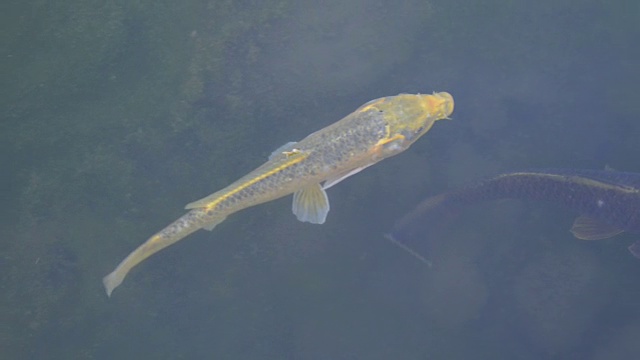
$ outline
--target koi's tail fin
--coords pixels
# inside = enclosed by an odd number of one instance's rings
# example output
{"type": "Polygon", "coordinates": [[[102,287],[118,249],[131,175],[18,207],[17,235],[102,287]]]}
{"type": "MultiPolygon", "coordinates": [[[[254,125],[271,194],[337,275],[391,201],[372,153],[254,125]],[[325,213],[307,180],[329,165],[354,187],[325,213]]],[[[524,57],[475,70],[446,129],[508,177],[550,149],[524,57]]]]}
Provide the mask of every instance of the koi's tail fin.
{"type": "Polygon", "coordinates": [[[113,290],[123,282],[126,273],[125,273],[117,269],[112,272],[103,278],[103,284],[107,294],[109,298],[113,290]]]}
{"type": "Polygon", "coordinates": [[[201,228],[208,230],[212,230],[215,226],[224,220],[225,216],[202,218],[203,212],[199,212],[193,210],[175,221],[164,229],[152,236],[144,243],[137,248],[132,252],[116,267],[114,271],[103,278],[103,282],[107,295],[110,296],[113,290],[120,285],[130,270],[146,259],[150,256],[167,247],[183,239],[190,234],[201,228]]]}

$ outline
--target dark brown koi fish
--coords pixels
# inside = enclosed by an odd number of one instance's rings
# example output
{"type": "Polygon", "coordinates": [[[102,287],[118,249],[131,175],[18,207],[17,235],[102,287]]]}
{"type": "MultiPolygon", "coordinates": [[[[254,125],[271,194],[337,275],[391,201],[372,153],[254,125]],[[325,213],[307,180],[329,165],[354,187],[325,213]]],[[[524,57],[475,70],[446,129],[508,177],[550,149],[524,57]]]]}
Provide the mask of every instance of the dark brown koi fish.
{"type": "MultiPolygon", "coordinates": [[[[504,173],[456,190],[431,197],[423,201],[412,211],[397,221],[388,238],[397,243],[404,237],[420,228],[420,224],[430,217],[443,214],[453,209],[483,201],[511,198],[527,200],[539,200],[553,202],[575,211],[580,214],[573,224],[571,231],[576,238],[587,240],[596,240],[609,238],[623,232],[640,234],[640,173],[609,171],[566,169],[542,169],[538,170],[504,173]]],[[[629,247],[629,251],[636,257],[640,258],[640,240],[629,247]]]]}

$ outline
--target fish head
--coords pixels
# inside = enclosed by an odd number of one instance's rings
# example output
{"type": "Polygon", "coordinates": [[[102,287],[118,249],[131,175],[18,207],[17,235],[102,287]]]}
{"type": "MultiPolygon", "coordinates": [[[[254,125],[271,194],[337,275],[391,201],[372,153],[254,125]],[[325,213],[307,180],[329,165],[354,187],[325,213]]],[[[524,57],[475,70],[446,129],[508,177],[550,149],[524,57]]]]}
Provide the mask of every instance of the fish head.
{"type": "Polygon", "coordinates": [[[441,92],[426,95],[422,94],[413,95],[409,94],[396,96],[391,102],[394,106],[389,106],[385,117],[389,126],[390,134],[392,136],[400,135],[404,137],[406,142],[412,143],[430,130],[436,120],[449,119],[453,111],[454,107],[454,101],[452,96],[446,92],[441,92]]]}
{"type": "Polygon", "coordinates": [[[431,129],[435,121],[449,118],[454,108],[454,99],[448,92],[438,92],[431,94],[402,94],[378,99],[364,105],[362,111],[376,110],[381,113],[386,125],[384,137],[378,145],[385,147],[382,151],[391,155],[404,150],[431,129]]]}

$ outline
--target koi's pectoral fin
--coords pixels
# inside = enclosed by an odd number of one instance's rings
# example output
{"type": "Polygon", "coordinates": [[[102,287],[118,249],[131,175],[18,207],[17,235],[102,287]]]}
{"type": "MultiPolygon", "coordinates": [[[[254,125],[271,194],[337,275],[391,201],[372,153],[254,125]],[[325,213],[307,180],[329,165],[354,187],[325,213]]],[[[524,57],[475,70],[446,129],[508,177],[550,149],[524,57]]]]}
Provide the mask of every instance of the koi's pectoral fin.
{"type": "Polygon", "coordinates": [[[328,198],[326,193],[320,184],[314,184],[298,191],[293,194],[293,199],[292,210],[299,221],[317,224],[323,224],[325,221],[330,208],[328,198]]]}
{"type": "MultiPolygon", "coordinates": [[[[606,239],[617,235],[623,232],[623,230],[613,226],[606,224],[585,216],[579,216],[574,222],[571,231],[576,238],[584,240],[597,240],[606,239]]],[[[628,247],[629,252],[635,257],[640,259],[640,239],[628,247]]]]}
{"type": "Polygon", "coordinates": [[[584,240],[599,240],[609,238],[617,235],[623,232],[623,230],[618,228],[601,222],[585,216],[580,216],[575,221],[570,231],[576,238],[584,240]]]}
{"type": "Polygon", "coordinates": [[[339,174],[333,177],[326,179],[323,185],[323,189],[325,190],[335,185],[349,177],[358,173],[368,167],[372,165],[374,163],[353,169],[350,170],[339,174]]]}

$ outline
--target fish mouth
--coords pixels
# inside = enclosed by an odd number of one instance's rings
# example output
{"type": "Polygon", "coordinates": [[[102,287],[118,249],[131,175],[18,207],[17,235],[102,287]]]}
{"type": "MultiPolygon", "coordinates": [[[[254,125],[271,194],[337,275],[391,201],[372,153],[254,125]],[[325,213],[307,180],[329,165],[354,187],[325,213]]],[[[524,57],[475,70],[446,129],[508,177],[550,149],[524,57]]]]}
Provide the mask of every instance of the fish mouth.
{"type": "Polygon", "coordinates": [[[439,119],[449,119],[449,117],[452,113],[454,109],[455,105],[454,100],[451,94],[447,92],[441,92],[437,93],[434,93],[432,97],[430,97],[429,102],[429,107],[436,110],[432,114],[439,119]]]}

